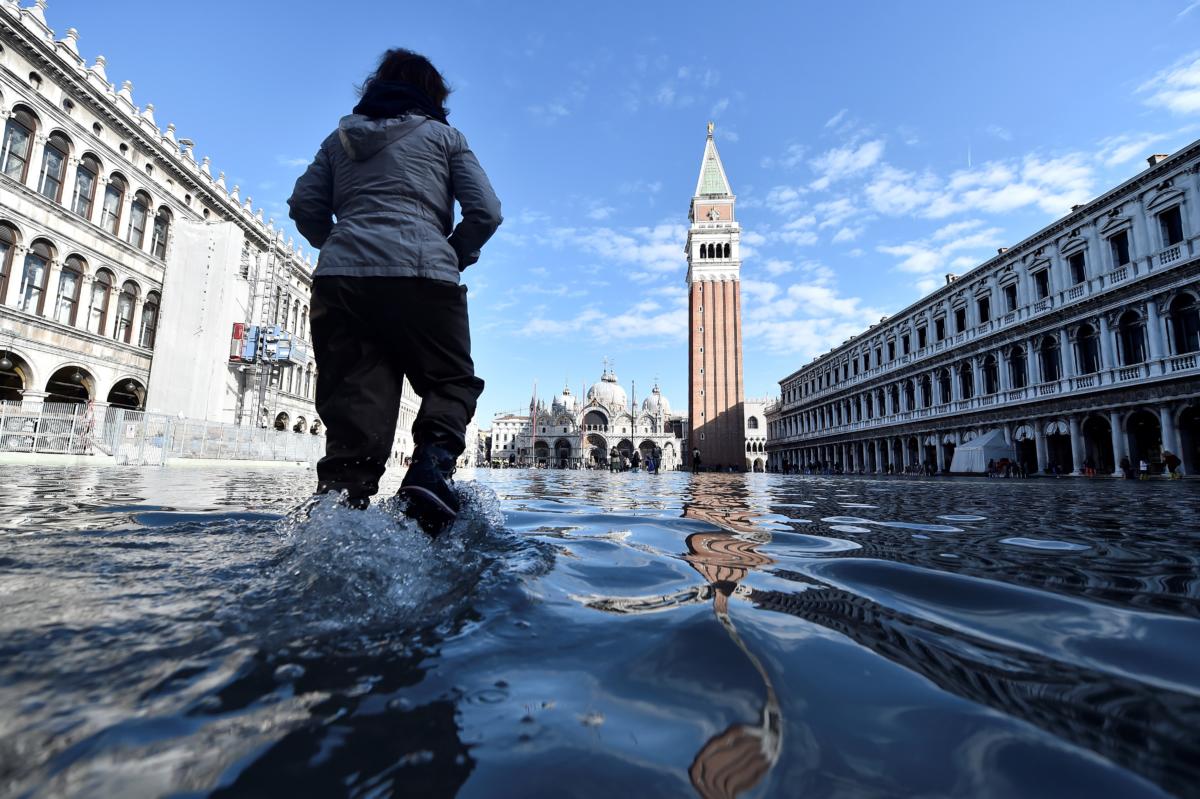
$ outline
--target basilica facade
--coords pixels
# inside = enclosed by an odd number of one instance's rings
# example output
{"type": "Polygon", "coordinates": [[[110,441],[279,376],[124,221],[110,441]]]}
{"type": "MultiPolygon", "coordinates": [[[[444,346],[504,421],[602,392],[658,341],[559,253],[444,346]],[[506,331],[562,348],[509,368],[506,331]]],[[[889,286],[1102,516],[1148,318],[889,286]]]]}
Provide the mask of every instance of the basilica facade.
{"type": "Polygon", "coordinates": [[[656,383],[639,405],[635,395],[622,387],[614,371],[606,366],[599,381],[589,388],[581,401],[566,387],[548,403],[534,398],[529,411],[497,414],[492,426],[492,461],[513,465],[558,468],[606,468],[614,458],[631,458],[636,450],[643,460],[648,456],[657,455],[661,470],[674,470],[680,466],[687,446],[685,417],[672,413],[669,402],[656,383]]]}

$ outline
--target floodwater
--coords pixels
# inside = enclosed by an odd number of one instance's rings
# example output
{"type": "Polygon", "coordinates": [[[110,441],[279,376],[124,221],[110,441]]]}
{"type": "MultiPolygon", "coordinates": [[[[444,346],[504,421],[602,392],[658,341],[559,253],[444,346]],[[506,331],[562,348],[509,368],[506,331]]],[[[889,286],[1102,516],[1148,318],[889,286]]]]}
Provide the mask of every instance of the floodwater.
{"type": "Polygon", "coordinates": [[[431,544],[386,502],[362,514],[318,504],[306,522],[286,515],[307,495],[313,475],[299,470],[33,468],[2,466],[0,508],[0,796],[43,796],[888,797],[1185,796],[1200,792],[1200,491],[1189,483],[1062,480],[930,480],[787,476],[485,471],[459,482],[471,509],[447,535],[431,544]]]}

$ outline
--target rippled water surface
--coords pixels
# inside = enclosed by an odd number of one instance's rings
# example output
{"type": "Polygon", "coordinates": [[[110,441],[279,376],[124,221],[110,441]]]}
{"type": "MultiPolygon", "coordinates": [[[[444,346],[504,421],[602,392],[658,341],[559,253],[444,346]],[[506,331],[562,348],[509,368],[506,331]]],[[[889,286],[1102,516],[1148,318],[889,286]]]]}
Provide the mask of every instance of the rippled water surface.
{"type": "Polygon", "coordinates": [[[1200,795],[1200,493],[1196,484],[1066,480],[944,480],[504,471],[480,472],[459,483],[471,509],[452,531],[432,545],[385,502],[362,514],[318,504],[306,521],[288,513],[308,494],[311,472],[283,470],[1,468],[0,504],[0,796],[471,796],[532,797],[1113,796],[1200,795]]]}

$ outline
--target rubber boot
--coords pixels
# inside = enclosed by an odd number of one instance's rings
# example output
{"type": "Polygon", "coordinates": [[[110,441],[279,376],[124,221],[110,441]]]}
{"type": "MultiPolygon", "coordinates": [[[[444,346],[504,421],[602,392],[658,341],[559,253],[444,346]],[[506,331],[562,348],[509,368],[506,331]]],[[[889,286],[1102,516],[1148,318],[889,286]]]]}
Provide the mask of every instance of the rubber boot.
{"type": "Polygon", "coordinates": [[[408,500],[406,514],[417,522],[428,535],[435,537],[454,522],[460,509],[460,502],[451,482],[455,469],[455,456],[445,449],[436,445],[419,445],[415,450],[411,460],[411,464],[399,490],[398,495],[408,500]]]}

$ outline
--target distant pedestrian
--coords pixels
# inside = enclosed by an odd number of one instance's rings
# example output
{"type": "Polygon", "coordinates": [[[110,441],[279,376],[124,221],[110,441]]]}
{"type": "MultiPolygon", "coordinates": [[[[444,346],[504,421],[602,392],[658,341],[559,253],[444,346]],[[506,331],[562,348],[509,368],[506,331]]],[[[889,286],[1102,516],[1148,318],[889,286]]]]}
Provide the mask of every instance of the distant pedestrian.
{"type": "Polygon", "coordinates": [[[1134,477],[1131,461],[1128,456],[1123,456],[1120,461],[1119,467],[1125,479],[1133,479],[1134,477]]]}
{"type": "Polygon", "coordinates": [[[1139,462],[1139,479],[1148,479],[1150,475],[1149,465],[1146,460],[1142,459],[1139,462]]]}
{"type": "Polygon", "coordinates": [[[701,451],[697,448],[693,450],[692,457],[692,473],[698,473],[701,471],[701,451]]]}
{"type": "Polygon", "coordinates": [[[1181,465],[1181,459],[1170,451],[1163,451],[1163,460],[1171,479],[1179,479],[1181,475],[1178,470],[1181,465]]]}

